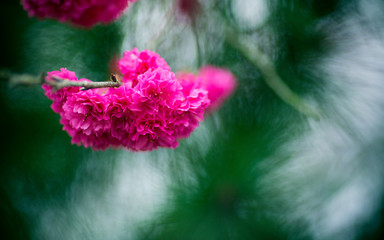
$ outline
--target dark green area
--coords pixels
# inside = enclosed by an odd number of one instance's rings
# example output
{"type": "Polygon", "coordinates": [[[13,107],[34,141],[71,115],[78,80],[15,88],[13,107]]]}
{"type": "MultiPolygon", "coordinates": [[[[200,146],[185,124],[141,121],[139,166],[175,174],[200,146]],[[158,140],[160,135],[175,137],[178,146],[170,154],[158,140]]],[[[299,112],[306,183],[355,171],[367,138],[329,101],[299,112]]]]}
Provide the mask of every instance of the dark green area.
{"type": "MultiPolygon", "coordinates": [[[[256,187],[258,182],[273,169],[260,167],[265,160],[276,156],[283,144],[298,137],[309,128],[307,118],[282,101],[264,82],[258,70],[227,42],[217,54],[211,58],[211,64],[230,68],[239,80],[239,85],[234,95],[216,115],[220,120],[220,127],[211,129],[217,138],[206,154],[195,152],[193,146],[181,147],[175,150],[175,156],[187,156],[186,163],[174,158],[168,161],[174,167],[170,177],[172,181],[170,202],[151,221],[140,227],[138,239],[221,239],[312,239],[307,232],[307,223],[299,221],[290,223],[284,222],[282,216],[289,214],[289,207],[279,203],[279,193],[264,194],[264,190],[256,187]],[[192,185],[186,178],[195,179],[192,185]],[[179,171],[188,168],[187,172],[179,171]]],[[[1,144],[0,177],[0,235],[10,239],[31,239],[37,220],[30,217],[38,215],[42,202],[67,205],[69,186],[74,180],[98,186],[96,195],[102,195],[113,176],[109,175],[114,167],[113,157],[116,151],[96,152],[73,145],[68,134],[60,129],[59,118],[50,108],[50,102],[44,95],[40,86],[9,86],[3,79],[0,83],[0,106],[2,113],[0,120],[1,144]],[[78,169],[88,161],[96,162],[95,174],[77,176],[78,169]],[[20,197],[30,204],[37,203],[33,213],[21,208],[20,197]]],[[[0,67],[17,73],[39,74],[65,67],[75,72],[79,78],[87,78],[97,81],[106,80],[110,72],[109,60],[119,53],[123,35],[119,22],[106,26],[98,26],[90,30],[77,29],[54,21],[41,21],[29,18],[17,1],[3,1],[0,10],[0,20],[2,37],[0,67]]],[[[276,0],[268,2],[271,14],[265,31],[271,31],[276,47],[270,53],[279,73],[290,87],[301,96],[313,96],[320,101],[326,101],[324,91],[327,83],[320,71],[315,77],[311,71],[322,58],[334,48],[318,24],[333,14],[337,14],[352,6],[351,1],[329,0],[276,0]]],[[[382,202],[381,211],[369,224],[361,230],[360,239],[383,239],[383,206],[382,202]]],[[[231,0],[218,1],[215,6],[231,24],[236,24],[230,10],[231,0]]],[[[280,156],[274,164],[278,166],[292,156],[280,156]]],[[[206,119],[213,127],[215,119],[211,116],[206,119]]]]}
{"type": "MultiPolygon", "coordinates": [[[[30,239],[37,219],[31,219],[31,215],[40,212],[39,203],[44,202],[48,203],[53,202],[64,205],[68,200],[66,196],[70,182],[74,180],[79,167],[93,151],[70,144],[71,140],[67,133],[62,131],[58,115],[53,112],[50,107],[51,101],[46,98],[41,86],[10,86],[1,78],[0,87],[0,106],[2,112],[0,120],[1,146],[0,177],[0,234],[3,239],[30,239]],[[21,196],[32,205],[37,203],[33,213],[23,212],[17,199],[21,196]]],[[[102,81],[109,78],[109,60],[115,55],[120,53],[121,35],[117,24],[96,27],[89,31],[75,28],[49,20],[45,21],[29,18],[18,1],[6,1],[1,3],[0,9],[2,40],[0,46],[1,53],[0,68],[16,73],[39,74],[64,67],[77,73],[79,78],[89,78],[95,81],[102,81]]],[[[100,181],[100,191],[107,182],[107,177],[101,176],[93,182],[100,181]]],[[[104,160],[99,166],[105,166],[104,160]]],[[[108,173],[100,168],[100,172],[108,173]]],[[[106,152],[99,155],[108,155],[106,152]]]]}

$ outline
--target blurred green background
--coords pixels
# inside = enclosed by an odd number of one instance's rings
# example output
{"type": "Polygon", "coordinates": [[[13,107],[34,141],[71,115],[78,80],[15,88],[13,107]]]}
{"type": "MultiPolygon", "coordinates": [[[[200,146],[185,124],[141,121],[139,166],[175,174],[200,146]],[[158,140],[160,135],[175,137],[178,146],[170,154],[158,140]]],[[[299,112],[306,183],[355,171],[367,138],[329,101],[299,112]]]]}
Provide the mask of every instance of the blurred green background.
{"type": "Polygon", "coordinates": [[[29,18],[19,1],[4,0],[0,3],[1,45],[0,69],[18,73],[39,74],[65,67],[80,77],[102,82],[109,77],[112,59],[137,46],[141,50],[152,47],[168,62],[173,71],[198,69],[199,62],[229,68],[238,78],[238,89],[218,112],[207,116],[198,129],[175,150],[169,149],[135,153],[125,150],[94,151],[73,145],[69,136],[61,128],[58,115],[53,112],[41,86],[12,86],[3,77],[0,82],[1,132],[0,236],[4,239],[315,239],[383,239],[384,193],[383,133],[384,117],[384,72],[384,5],[382,1],[304,0],[212,0],[200,1],[201,8],[195,20],[201,49],[199,54],[190,20],[175,9],[176,1],[140,0],[115,23],[86,30],[54,21],[29,18]],[[323,114],[319,121],[301,114],[281,99],[268,86],[260,70],[239,47],[228,41],[225,34],[228,27],[234,30],[239,38],[245,38],[262,49],[273,61],[276,71],[287,85],[303,99],[317,107],[323,114]]]}

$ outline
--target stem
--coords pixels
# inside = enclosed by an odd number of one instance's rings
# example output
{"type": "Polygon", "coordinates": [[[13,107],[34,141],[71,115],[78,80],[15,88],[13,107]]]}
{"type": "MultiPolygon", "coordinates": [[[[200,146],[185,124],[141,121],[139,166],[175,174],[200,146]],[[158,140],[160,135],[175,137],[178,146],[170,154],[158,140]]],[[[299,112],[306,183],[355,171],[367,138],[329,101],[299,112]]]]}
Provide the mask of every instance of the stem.
{"type": "Polygon", "coordinates": [[[318,119],[320,118],[320,111],[314,106],[310,104],[303,99],[291,90],[286,84],[280,77],[276,71],[273,63],[271,59],[265,54],[261,50],[251,39],[242,35],[240,36],[238,33],[231,29],[226,31],[226,38],[229,43],[234,47],[238,49],[245,57],[257,67],[262,75],[265,82],[282,100],[291,106],[298,111],[305,115],[318,119]]]}
{"type": "Polygon", "coordinates": [[[192,29],[195,39],[197,54],[197,68],[199,69],[201,67],[202,63],[202,55],[200,42],[197,28],[196,23],[194,19],[191,19],[191,25],[192,29]]]}
{"type": "Polygon", "coordinates": [[[14,74],[9,72],[5,70],[0,70],[0,78],[4,79],[11,85],[35,85],[45,83],[53,87],[54,90],[58,90],[65,87],[82,87],[81,91],[82,90],[86,90],[96,88],[120,87],[122,84],[117,77],[116,74],[111,74],[111,81],[98,82],[84,81],[73,81],[66,79],[53,76],[51,80],[44,79],[44,75],[39,76],[28,74],[14,74]]]}
{"type": "Polygon", "coordinates": [[[82,90],[86,90],[96,88],[118,87],[122,85],[122,83],[118,81],[109,81],[99,82],[79,81],[71,81],[71,80],[54,77],[52,77],[53,81],[46,80],[45,83],[51,86],[56,90],[66,87],[82,87],[81,91],[82,90]]]}
{"type": "Polygon", "coordinates": [[[11,86],[20,85],[33,85],[42,84],[44,80],[43,81],[43,76],[39,76],[27,74],[13,74],[6,70],[1,70],[0,73],[0,78],[6,80],[11,86]]]}

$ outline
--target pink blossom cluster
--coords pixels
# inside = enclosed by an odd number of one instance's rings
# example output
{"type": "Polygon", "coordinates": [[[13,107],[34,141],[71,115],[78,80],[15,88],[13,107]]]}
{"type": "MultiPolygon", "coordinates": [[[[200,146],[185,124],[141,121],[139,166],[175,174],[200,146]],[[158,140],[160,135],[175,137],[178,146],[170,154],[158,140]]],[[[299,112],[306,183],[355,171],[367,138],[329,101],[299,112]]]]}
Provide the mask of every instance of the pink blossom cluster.
{"type": "Polygon", "coordinates": [[[90,27],[98,23],[105,24],[109,23],[119,18],[127,7],[129,3],[132,3],[138,0],[21,0],[22,5],[31,17],[55,19],[61,22],[69,22],[76,25],[84,27],[90,27]]]}
{"type": "Polygon", "coordinates": [[[154,70],[160,68],[170,71],[170,68],[164,59],[160,57],[157,53],[150,51],[146,50],[141,52],[140,53],[136,47],[130,51],[125,51],[122,58],[118,61],[118,65],[121,73],[123,76],[123,82],[128,83],[133,87],[137,85],[137,77],[141,74],[145,73],[148,70],[154,70]]]}
{"type": "MultiPolygon", "coordinates": [[[[111,147],[124,147],[136,151],[145,151],[155,149],[159,147],[176,148],[180,139],[188,137],[203,119],[205,110],[209,105],[208,93],[206,89],[191,84],[187,87],[177,80],[174,73],[170,69],[165,60],[155,53],[147,50],[140,52],[135,49],[124,53],[123,57],[119,62],[120,69],[123,76],[123,83],[120,87],[82,90],[77,87],[68,87],[55,91],[47,84],[43,84],[43,88],[46,92],[47,97],[53,100],[52,109],[61,116],[60,122],[71,137],[73,143],[98,150],[102,150],[111,147]]],[[[60,70],[47,73],[46,81],[52,81],[52,76],[63,78],[73,81],[80,81],[76,78],[75,73],[64,68],[60,70]]]]}
{"type": "Polygon", "coordinates": [[[237,81],[234,75],[228,69],[216,67],[211,65],[206,65],[200,69],[196,76],[194,74],[186,72],[180,72],[176,74],[179,81],[184,88],[193,87],[202,88],[208,91],[208,97],[210,101],[210,105],[207,110],[207,112],[211,112],[218,109],[224,102],[234,91],[237,85],[237,81]]]}

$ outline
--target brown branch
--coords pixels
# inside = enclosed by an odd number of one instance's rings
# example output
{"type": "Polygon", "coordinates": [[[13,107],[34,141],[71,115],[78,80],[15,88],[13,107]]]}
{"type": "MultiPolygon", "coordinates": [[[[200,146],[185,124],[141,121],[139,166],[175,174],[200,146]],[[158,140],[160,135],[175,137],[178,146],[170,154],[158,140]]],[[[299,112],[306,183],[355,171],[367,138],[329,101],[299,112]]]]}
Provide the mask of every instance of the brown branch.
{"type": "Polygon", "coordinates": [[[86,90],[96,88],[101,88],[118,87],[122,85],[122,83],[116,79],[115,75],[113,73],[111,76],[111,81],[98,82],[80,81],[73,81],[66,79],[55,77],[53,75],[52,80],[45,80],[45,83],[53,87],[54,90],[58,90],[62,88],[69,87],[82,87],[81,90],[86,90]]]}
{"type": "Polygon", "coordinates": [[[7,81],[9,85],[13,86],[20,85],[33,85],[42,84],[44,80],[43,77],[44,76],[39,76],[28,74],[14,74],[6,70],[0,70],[0,78],[5,80],[7,81]]]}
{"type": "Polygon", "coordinates": [[[45,75],[40,76],[28,74],[15,74],[10,72],[6,70],[0,70],[0,78],[6,80],[11,86],[22,85],[37,85],[45,83],[53,87],[55,91],[65,87],[82,87],[81,90],[86,90],[96,88],[101,88],[118,87],[122,85],[122,83],[119,79],[119,76],[113,73],[111,75],[111,81],[98,82],[82,81],[70,81],[72,80],[52,76],[50,80],[47,80],[45,75]]]}

